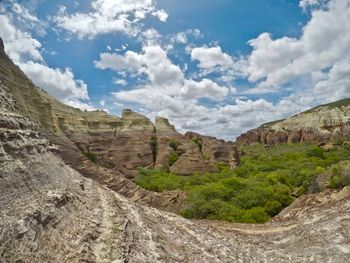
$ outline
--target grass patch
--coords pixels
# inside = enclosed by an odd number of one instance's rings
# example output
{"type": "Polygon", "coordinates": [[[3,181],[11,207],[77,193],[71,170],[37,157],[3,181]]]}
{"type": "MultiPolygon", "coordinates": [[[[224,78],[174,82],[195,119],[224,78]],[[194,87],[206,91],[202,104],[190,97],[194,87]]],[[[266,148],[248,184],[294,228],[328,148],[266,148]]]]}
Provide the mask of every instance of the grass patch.
{"type": "Polygon", "coordinates": [[[221,165],[218,173],[195,174],[191,176],[181,176],[159,170],[150,170],[142,169],[136,180],[137,184],[148,190],[160,192],[168,190],[181,190],[188,193],[187,208],[182,211],[182,215],[187,218],[222,220],[233,222],[258,223],[265,222],[291,203],[295,197],[305,193],[313,179],[334,164],[342,160],[350,160],[350,149],[345,147],[336,147],[328,152],[320,151],[312,145],[281,145],[266,149],[260,144],[244,147],[246,155],[241,157],[241,166],[233,170],[221,165]]]}

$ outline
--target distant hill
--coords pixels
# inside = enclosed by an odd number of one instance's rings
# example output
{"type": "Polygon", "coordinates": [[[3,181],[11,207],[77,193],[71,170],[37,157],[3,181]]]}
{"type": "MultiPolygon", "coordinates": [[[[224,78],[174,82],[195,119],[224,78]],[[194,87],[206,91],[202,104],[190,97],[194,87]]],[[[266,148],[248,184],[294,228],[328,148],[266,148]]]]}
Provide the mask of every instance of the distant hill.
{"type": "Polygon", "coordinates": [[[259,127],[248,131],[236,138],[237,143],[241,145],[246,145],[255,142],[260,142],[267,145],[274,145],[284,143],[317,143],[330,141],[334,141],[347,138],[350,134],[350,99],[346,98],[338,101],[318,106],[283,120],[279,120],[263,124],[259,127]]]}

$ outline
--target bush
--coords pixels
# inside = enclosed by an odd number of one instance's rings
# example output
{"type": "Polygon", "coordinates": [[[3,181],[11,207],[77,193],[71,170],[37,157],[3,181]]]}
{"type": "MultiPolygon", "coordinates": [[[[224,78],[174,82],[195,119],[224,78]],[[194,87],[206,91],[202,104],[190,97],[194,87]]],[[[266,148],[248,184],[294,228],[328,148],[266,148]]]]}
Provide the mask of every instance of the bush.
{"type": "Polygon", "coordinates": [[[202,152],[202,146],[203,148],[202,139],[200,138],[195,138],[191,141],[194,143],[198,146],[200,151],[202,152]]]}
{"type": "Polygon", "coordinates": [[[157,137],[156,135],[152,135],[150,139],[149,145],[150,145],[153,157],[153,161],[155,164],[157,152],[157,137]]]}
{"type": "Polygon", "coordinates": [[[178,154],[174,152],[170,152],[168,159],[169,159],[168,162],[170,168],[179,158],[178,154]]]}
{"type": "Polygon", "coordinates": [[[176,140],[172,140],[169,142],[169,146],[176,152],[178,148],[179,142],[175,141],[176,140]]]}
{"type": "Polygon", "coordinates": [[[306,153],[308,157],[314,157],[323,159],[324,157],[324,151],[320,148],[314,147],[316,148],[311,149],[306,153]]]}
{"type": "Polygon", "coordinates": [[[97,158],[96,154],[93,153],[89,151],[88,152],[84,152],[85,157],[94,163],[97,163],[97,158]]]}
{"type": "Polygon", "coordinates": [[[329,187],[335,189],[340,189],[348,185],[350,185],[350,174],[348,170],[342,171],[342,170],[339,166],[335,166],[332,171],[332,176],[329,180],[329,187]]]}
{"type": "Polygon", "coordinates": [[[149,143],[152,148],[156,148],[157,144],[157,136],[156,135],[152,135],[150,139],[150,142],[149,143]]]}
{"type": "MultiPolygon", "coordinates": [[[[187,193],[186,208],[181,213],[184,217],[189,218],[220,220],[235,222],[263,223],[289,205],[295,197],[305,193],[313,179],[318,175],[325,172],[333,165],[341,161],[350,159],[349,151],[342,146],[328,152],[324,152],[312,145],[281,145],[265,149],[261,144],[244,147],[246,155],[241,157],[241,166],[232,170],[224,165],[218,165],[220,172],[214,173],[195,174],[191,176],[180,176],[158,170],[141,170],[135,182],[145,189],[159,192],[178,189],[187,193]]],[[[348,173],[335,168],[330,183],[332,187],[339,188],[350,183],[350,178],[343,175],[348,173]]],[[[176,153],[172,152],[169,157],[169,164],[173,165],[179,157],[176,153]]]]}

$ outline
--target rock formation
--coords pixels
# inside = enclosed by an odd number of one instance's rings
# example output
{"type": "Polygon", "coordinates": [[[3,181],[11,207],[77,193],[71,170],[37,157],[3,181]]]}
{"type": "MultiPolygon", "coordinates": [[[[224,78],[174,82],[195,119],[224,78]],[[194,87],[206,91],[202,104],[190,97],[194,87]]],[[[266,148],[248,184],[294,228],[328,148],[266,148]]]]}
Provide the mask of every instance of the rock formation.
{"type": "MultiPolygon", "coordinates": [[[[326,262],[347,263],[350,255],[350,188],[346,187],[341,191],[330,191],[301,197],[272,221],[263,225],[247,225],[202,221],[190,221],[177,216],[133,201],[102,185],[104,184],[119,191],[125,191],[125,187],[130,189],[131,181],[113,174],[121,172],[97,166],[85,158],[78,147],[85,147],[84,133],[77,135],[81,143],[74,144],[59,127],[57,114],[53,114],[56,107],[63,107],[23,78],[23,74],[8,60],[2,56],[0,60],[0,223],[0,262],[175,262],[326,262]],[[52,141],[61,145],[61,150],[52,141]],[[66,165],[68,161],[72,162],[72,166],[66,165]],[[78,171],[85,172],[83,177],[78,171]]],[[[130,199],[144,194],[146,198],[154,198],[138,189],[131,191],[130,199]]],[[[80,119],[82,127],[86,127],[87,121],[96,118],[90,116],[80,119]]],[[[109,133],[108,125],[100,125],[98,131],[109,133]]],[[[128,122],[131,126],[140,119],[131,115],[128,122]]],[[[70,124],[66,115],[64,125],[70,129],[77,124],[70,124]]],[[[114,125],[119,119],[108,119],[105,123],[113,123],[111,130],[115,129],[114,125]]],[[[82,116],[80,112],[69,108],[64,108],[77,116],[82,116]]]]}
{"type": "Polygon", "coordinates": [[[270,146],[283,143],[316,143],[332,141],[350,136],[350,100],[346,99],[331,104],[323,105],[299,114],[285,120],[279,121],[264,125],[259,128],[247,131],[247,132],[237,137],[236,141],[241,145],[247,145],[257,141],[270,146]]]}
{"type": "Polygon", "coordinates": [[[90,179],[85,178],[64,163],[57,154],[57,148],[40,135],[35,124],[21,115],[9,90],[1,83],[0,90],[0,163],[2,168],[0,172],[0,262],[188,262],[332,262],[347,263],[350,255],[350,224],[350,188],[345,188],[340,192],[333,191],[301,197],[272,221],[264,225],[247,225],[209,222],[191,221],[148,207],[138,205],[90,179]]]}
{"type": "Polygon", "coordinates": [[[0,36],[0,52],[3,53],[4,53],[4,44],[2,39],[0,36]]]}
{"type": "MultiPolygon", "coordinates": [[[[11,89],[23,114],[33,120],[43,132],[54,136],[53,140],[60,138],[57,143],[69,144],[69,141],[76,146],[63,146],[62,158],[75,168],[76,163],[66,158],[67,155],[71,156],[66,149],[71,150],[76,147],[83,153],[91,153],[96,156],[98,164],[109,169],[116,169],[127,177],[133,179],[137,175],[139,167],[146,167],[169,168],[169,156],[173,149],[169,147],[169,141],[176,141],[181,142],[178,154],[186,153],[179,161],[179,165],[188,172],[209,172],[216,171],[215,163],[204,159],[197,146],[175,130],[174,126],[170,125],[167,119],[158,117],[154,125],[147,117],[129,110],[124,110],[121,117],[114,116],[102,111],[85,112],[60,103],[38,88],[26,77],[20,69],[11,62],[4,52],[0,61],[0,79],[11,89]],[[201,165],[192,166],[192,159],[201,165]],[[157,144],[152,146],[152,139],[157,144]]],[[[173,172],[182,174],[183,170],[173,168],[173,172]]]]}

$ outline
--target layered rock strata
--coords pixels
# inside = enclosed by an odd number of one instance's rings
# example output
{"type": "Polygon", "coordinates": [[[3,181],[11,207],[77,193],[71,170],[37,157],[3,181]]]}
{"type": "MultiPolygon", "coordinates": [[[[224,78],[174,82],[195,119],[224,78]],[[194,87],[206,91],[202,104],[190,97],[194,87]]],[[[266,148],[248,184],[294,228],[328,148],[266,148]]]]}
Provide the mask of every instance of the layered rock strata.
{"type": "Polygon", "coordinates": [[[341,106],[334,106],[336,103],[329,105],[321,106],[306,112],[297,115],[282,121],[279,121],[270,125],[265,125],[259,128],[247,131],[247,132],[237,137],[236,141],[241,145],[248,145],[254,142],[260,142],[270,146],[283,143],[320,143],[330,141],[334,141],[345,138],[350,136],[350,104],[342,103],[341,106]]]}

